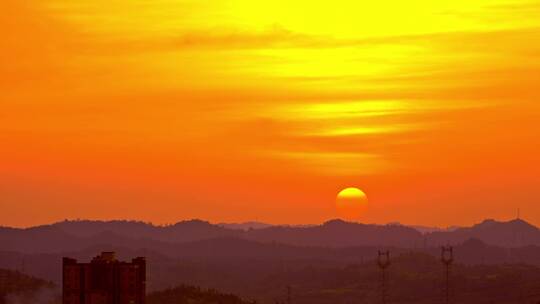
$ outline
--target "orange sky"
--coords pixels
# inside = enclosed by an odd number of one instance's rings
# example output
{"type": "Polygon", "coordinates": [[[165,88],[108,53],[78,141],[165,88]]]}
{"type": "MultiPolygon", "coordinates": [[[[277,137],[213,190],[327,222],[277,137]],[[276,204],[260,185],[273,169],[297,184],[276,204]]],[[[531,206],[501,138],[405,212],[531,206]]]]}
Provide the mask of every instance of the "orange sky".
{"type": "Polygon", "coordinates": [[[336,217],[335,195],[348,185],[364,189],[370,201],[369,210],[359,219],[364,222],[440,225],[470,224],[486,218],[509,219],[520,207],[524,218],[540,225],[540,4],[536,1],[470,0],[447,1],[377,1],[373,4],[341,0],[326,2],[301,1],[193,0],[2,0],[0,10],[0,225],[27,226],[69,218],[114,219],[124,218],[166,223],[189,218],[203,218],[214,222],[255,220],[276,223],[316,223],[336,217]]]}

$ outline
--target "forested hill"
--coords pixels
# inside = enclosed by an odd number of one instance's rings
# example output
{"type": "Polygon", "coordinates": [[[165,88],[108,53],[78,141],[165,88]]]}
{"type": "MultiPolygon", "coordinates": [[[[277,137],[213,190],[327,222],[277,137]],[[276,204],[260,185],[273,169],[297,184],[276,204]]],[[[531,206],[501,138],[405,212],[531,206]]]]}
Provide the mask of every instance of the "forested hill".
{"type": "Polygon", "coordinates": [[[0,304],[9,304],[13,303],[22,304],[43,304],[56,303],[58,299],[54,284],[50,282],[30,276],[15,271],[0,269],[0,304]]]}
{"type": "Polygon", "coordinates": [[[184,285],[180,285],[180,286],[152,293],[147,296],[147,304],[213,304],[217,303],[222,304],[254,304],[257,302],[251,302],[245,301],[234,295],[230,294],[221,293],[213,289],[203,289],[196,287],[184,285]]]}

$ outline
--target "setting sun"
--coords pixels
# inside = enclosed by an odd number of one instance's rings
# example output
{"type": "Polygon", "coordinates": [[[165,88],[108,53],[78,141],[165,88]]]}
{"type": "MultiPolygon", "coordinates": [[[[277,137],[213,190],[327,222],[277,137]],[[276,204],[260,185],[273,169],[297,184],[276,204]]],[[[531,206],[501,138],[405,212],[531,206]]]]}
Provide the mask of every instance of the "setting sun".
{"type": "Polygon", "coordinates": [[[359,220],[363,216],[366,211],[368,206],[368,202],[366,194],[361,190],[357,188],[353,187],[349,187],[340,191],[337,196],[336,201],[336,207],[338,214],[342,219],[351,220],[359,220]]]}

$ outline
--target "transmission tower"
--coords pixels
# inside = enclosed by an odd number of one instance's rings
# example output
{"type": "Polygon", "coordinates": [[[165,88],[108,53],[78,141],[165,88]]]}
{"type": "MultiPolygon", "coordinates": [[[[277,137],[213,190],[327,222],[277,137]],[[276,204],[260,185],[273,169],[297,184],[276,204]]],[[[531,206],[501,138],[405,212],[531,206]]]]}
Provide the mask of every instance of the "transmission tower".
{"type": "Polygon", "coordinates": [[[451,246],[442,246],[441,249],[441,261],[443,264],[445,268],[445,283],[443,289],[443,291],[444,303],[449,304],[451,303],[450,280],[450,276],[451,266],[453,262],[454,259],[453,254],[453,247],[451,246]]]}
{"type": "Polygon", "coordinates": [[[390,264],[390,256],[389,251],[378,251],[378,253],[377,264],[381,271],[381,280],[380,284],[381,296],[381,304],[386,304],[387,302],[387,281],[386,270],[390,264]]]}
{"type": "Polygon", "coordinates": [[[292,289],[290,285],[288,285],[287,288],[287,304],[291,304],[292,302],[291,291],[292,289]]]}

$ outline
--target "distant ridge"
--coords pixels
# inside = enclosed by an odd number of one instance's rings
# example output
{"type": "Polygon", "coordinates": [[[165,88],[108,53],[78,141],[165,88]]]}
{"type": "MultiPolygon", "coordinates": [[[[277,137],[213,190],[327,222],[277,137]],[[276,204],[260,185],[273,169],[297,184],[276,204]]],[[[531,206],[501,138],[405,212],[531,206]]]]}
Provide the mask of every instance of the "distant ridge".
{"type": "Polygon", "coordinates": [[[260,222],[250,221],[251,222],[235,223],[220,223],[216,225],[218,226],[230,229],[239,230],[240,230],[261,229],[270,227],[275,225],[260,222]]]}
{"type": "Polygon", "coordinates": [[[24,252],[56,252],[76,250],[103,243],[112,243],[133,248],[144,244],[150,248],[217,238],[237,238],[266,243],[279,243],[300,246],[344,247],[365,246],[388,246],[404,248],[419,248],[423,246],[438,246],[444,244],[460,244],[469,239],[477,239],[489,245],[504,247],[518,247],[530,245],[540,245],[540,229],[521,219],[517,219],[505,222],[488,219],[470,227],[463,227],[452,230],[421,232],[414,228],[397,224],[384,225],[353,223],[337,219],[328,221],[320,225],[306,226],[270,226],[260,223],[230,224],[215,224],[196,219],[183,221],[170,225],[158,226],[148,223],[133,221],[92,221],[86,220],[68,221],[22,229],[5,227],[0,227],[0,250],[24,252]],[[258,227],[251,229],[245,227],[258,227]]]}
{"type": "Polygon", "coordinates": [[[138,221],[90,221],[86,220],[78,221],[65,221],[52,224],[51,226],[78,237],[86,237],[105,232],[112,232],[122,236],[136,238],[147,238],[164,241],[175,242],[185,242],[209,238],[228,236],[232,236],[238,233],[238,232],[198,219],[179,221],[174,224],[159,226],[138,221]]]}
{"type": "Polygon", "coordinates": [[[521,219],[516,219],[505,222],[488,219],[470,227],[464,227],[448,232],[434,232],[429,234],[429,239],[437,243],[449,243],[454,244],[461,243],[468,239],[474,238],[482,241],[488,244],[506,247],[518,247],[530,245],[540,245],[540,230],[535,226],[521,219]]]}
{"type": "Polygon", "coordinates": [[[422,237],[421,233],[409,227],[394,225],[384,225],[364,224],[348,222],[338,219],[334,219],[317,226],[302,227],[280,226],[275,226],[263,229],[254,230],[244,234],[247,239],[265,242],[275,242],[293,245],[310,246],[323,246],[340,247],[363,246],[378,245],[402,247],[411,247],[416,243],[421,241],[422,237]]]}
{"type": "Polygon", "coordinates": [[[424,234],[428,233],[437,232],[441,232],[454,231],[461,227],[456,226],[452,226],[444,228],[438,227],[427,226],[417,225],[405,225],[418,231],[424,234]]]}

